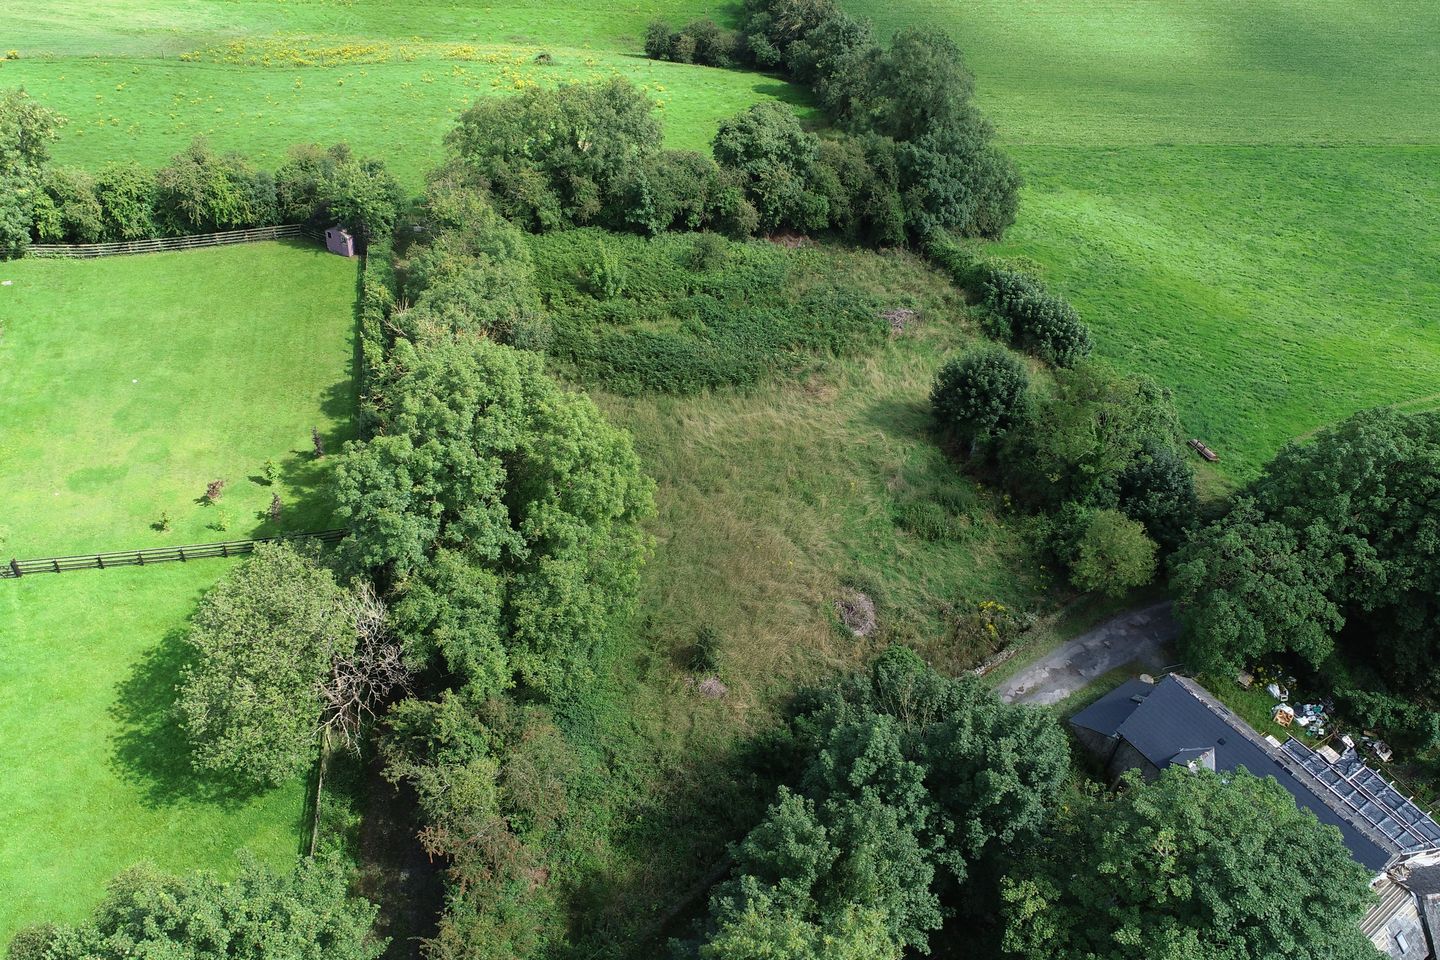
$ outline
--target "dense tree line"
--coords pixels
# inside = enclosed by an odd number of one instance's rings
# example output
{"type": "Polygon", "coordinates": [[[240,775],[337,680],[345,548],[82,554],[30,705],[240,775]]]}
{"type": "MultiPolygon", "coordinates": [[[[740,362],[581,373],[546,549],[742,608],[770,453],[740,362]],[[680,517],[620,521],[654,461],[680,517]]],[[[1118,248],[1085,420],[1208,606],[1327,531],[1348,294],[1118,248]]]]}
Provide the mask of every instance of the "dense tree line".
{"type": "Polygon", "coordinates": [[[1179,427],[1168,393],[1140,375],[1124,375],[1096,360],[1053,371],[1053,384],[1043,390],[1031,386],[1027,368],[1018,357],[998,346],[988,346],[950,360],[939,372],[930,400],[938,426],[965,445],[967,466],[983,475],[993,470],[1017,503],[1045,517],[1039,536],[1076,588],[1118,595],[1153,579],[1159,550],[1174,550],[1197,517],[1193,472],[1181,449],[1179,427]]]}
{"type": "MultiPolygon", "coordinates": [[[[763,69],[782,70],[811,89],[840,130],[824,139],[805,134],[803,151],[786,150],[747,184],[747,193],[756,207],[772,206],[785,215],[761,221],[762,229],[835,230],[867,242],[889,244],[932,237],[942,231],[997,238],[1014,222],[1020,178],[1012,162],[993,145],[993,129],[973,103],[974,80],[953,40],[944,32],[911,28],[899,31],[886,46],[877,40],[871,23],[847,15],[833,0],[745,0],[738,33],[728,33],[703,20],[674,32],[664,22],[653,23],[647,36],[646,53],[656,58],[723,66],[733,61],[763,69]]],[[[763,127],[777,107],[760,105],[730,123],[763,127]]],[[[717,136],[716,160],[728,165],[717,136]]]]}
{"type": "Polygon", "coordinates": [[[357,158],[344,143],[325,149],[315,145],[297,145],[275,172],[258,169],[239,153],[218,154],[200,137],[159,169],[150,170],[131,162],[112,163],[95,172],[50,165],[48,145],[56,138],[62,119],[19,90],[0,98],[0,235],[0,255],[19,256],[30,243],[88,243],[135,240],[292,223],[326,226],[339,222],[355,232],[362,245],[372,237],[388,236],[403,205],[403,192],[380,160],[357,158]]]}
{"type": "Polygon", "coordinates": [[[591,678],[604,667],[613,624],[629,610],[648,543],[639,523],[652,509],[653,483],[644,476],[628,435],[608,424],[588,397],[564,390],[544,372],[542,355],[524,348],[546,337],[527,247],[520,232],[453,176],[436,177],[419,217],[420,239],[398,256],[394,276],[367,276],[365,320],[368,438],[351,445],[336,465],[336,497],[352,532],[343,545],[343,560],[384,584],[407,665],[418,675],[414,693],[388,711],[381,749],[387,777],[416,791],[422,843],[447,866],[447,902],[428,955],[439,959],[530,956],[564,933],[546,875],[553,839],[569,824],[575,752],[553,718],[550,703],[583,698],[591,678]]]}
{"type": "Polygon", "coordinates": [[[791,729],[795,783],[781,789],[764,819],[734,849],[734,874],[711,891],[709,917],[695,939],[675,945],[678,955],[730,960],[752,957],[899,957],[904,950],[924,952],[981,864],[996,864],[1010,848],[1037,836],[1068,773],[1068,748],[1055,722],[1036,710],[1004,705],[975,677],[945,678],[902,647],[890,649],[866,672],[801,697],[791,729]]]}
{"type": "MultiPolygon", "coordinates": [[[[626,80],[615,79],[476,101],[446,138],[452,176],[487,192],[502,215],[527,229],[541,231],[587,225],[654,234],[673,229],[708,229],[739,236],[780,231],[829,232],[870,244],[895,245],[942,230],[995,237],[1013,220],[1016,180],[1007,162],[989,146],[989,128],[965,105],[941,108],[893,95],[874,111],[879,120],[861,130],[822,138],[803,129],[790,109],[775,103],[760,104],[722,123],[713,141],[713,156],[660,148],[661,134],[651,101],[626,80]],[[916,140],[895,139],[915,131],[916,140]]],[[[930,35],[912,40],[940,61],[960,56],[948,39],[930,35]]]]}
{"type": "Polygon", "coordinates": [[[1238,497],[1226,516],[1199,531],[1174,559],[1171,579],[1182,624],[1182,652],[1197,667],[1228,671],[1268,655],[1288,656],[1319,671],[1348,710],[1385,730],[1398,742],[1425,748],[1440,743],[1440,724],[1433,709],[1440,691],[1440,563],[1440,416],[1376,410],[1359,413],[1307,441],[1286,446],[1238,497]]]}

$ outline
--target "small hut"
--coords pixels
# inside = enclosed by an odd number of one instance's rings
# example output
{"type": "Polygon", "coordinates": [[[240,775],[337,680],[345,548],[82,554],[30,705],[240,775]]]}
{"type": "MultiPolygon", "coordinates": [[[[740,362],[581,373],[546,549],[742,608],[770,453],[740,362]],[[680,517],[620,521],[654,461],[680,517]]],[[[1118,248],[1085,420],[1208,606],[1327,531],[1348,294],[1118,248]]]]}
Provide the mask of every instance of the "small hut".
{"type": "Polygon", "coordinates": [[[327,248],[331,253],[352,258],[355,254],[355,244],[352,234],[337,225],[325,230],[327,248]]]}

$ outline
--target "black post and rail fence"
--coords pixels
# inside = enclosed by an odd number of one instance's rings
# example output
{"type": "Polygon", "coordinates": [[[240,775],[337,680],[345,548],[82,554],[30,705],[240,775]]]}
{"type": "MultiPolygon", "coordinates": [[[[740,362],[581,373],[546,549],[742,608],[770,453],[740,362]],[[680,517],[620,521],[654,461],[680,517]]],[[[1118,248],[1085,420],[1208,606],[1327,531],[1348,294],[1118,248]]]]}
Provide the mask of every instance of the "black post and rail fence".
{"type": "Polygon", "coordinates": [[[27,255],[39,258],[61,258],[84,259],[108,256],[188,250],[243,243],[295,238],[307,238],[324,243],[324,232],[304,225],[288,224],[194,235],[90,244],[32,244],[27,249],[27,255]]]}
{"type": "Polygon", "coordinates": [[[302,540],[311,540],[323,543],[336,543],[348,533],[343,528],[322,531],[287,534],[273,537],[236,540],[199,544],[157,547],[123,551],[22,560],[13,558],[0,569],[0,579],[14,579],[29,575],[132,566],[141,566],[169,562],[186,562],[199,559],[243,556],[253,552],[257,544],[302,540]]]}

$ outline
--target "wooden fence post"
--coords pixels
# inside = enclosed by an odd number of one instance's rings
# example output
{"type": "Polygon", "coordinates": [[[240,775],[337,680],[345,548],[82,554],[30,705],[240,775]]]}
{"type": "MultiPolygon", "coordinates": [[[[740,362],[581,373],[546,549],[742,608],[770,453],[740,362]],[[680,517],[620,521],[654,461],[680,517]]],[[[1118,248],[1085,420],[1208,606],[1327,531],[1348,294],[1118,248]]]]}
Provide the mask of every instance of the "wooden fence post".
{"type": "Polygon", "coordinates": [[[11,569],[15,578],[18,578],[22,576],[22,571],[17,559],[12,557],[10,564],[11,569]]]}

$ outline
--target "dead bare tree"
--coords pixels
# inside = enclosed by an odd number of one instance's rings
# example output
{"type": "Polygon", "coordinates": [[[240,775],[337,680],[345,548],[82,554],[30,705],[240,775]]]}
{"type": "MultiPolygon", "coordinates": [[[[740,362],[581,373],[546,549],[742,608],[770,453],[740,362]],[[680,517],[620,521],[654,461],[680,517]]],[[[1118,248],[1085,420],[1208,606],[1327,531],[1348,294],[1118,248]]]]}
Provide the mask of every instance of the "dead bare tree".
{"type": "Polygon", "coordinates": [[[356,642],[353,652],[333,656],[331,673],[319,686],[323,706],[321,733],[326,742],[338,742],[353,750],[358,750],[363,729],[392,697],[408,691],[411,677],[399,643],[389,632],[387,607],[369,582],[362,582],[352,593],[348,601],[348,615],[354,622],[356,642]]]}

